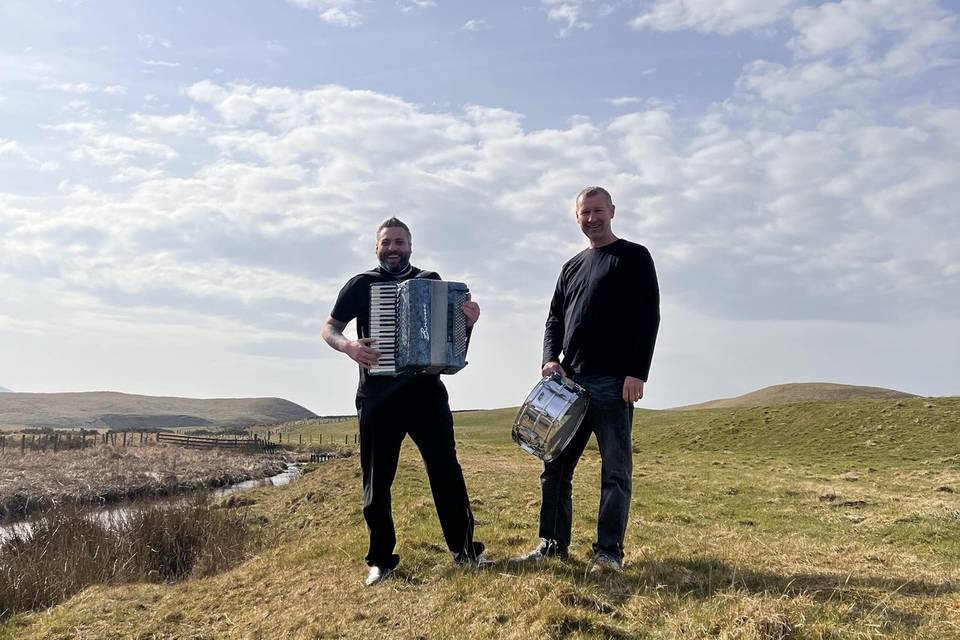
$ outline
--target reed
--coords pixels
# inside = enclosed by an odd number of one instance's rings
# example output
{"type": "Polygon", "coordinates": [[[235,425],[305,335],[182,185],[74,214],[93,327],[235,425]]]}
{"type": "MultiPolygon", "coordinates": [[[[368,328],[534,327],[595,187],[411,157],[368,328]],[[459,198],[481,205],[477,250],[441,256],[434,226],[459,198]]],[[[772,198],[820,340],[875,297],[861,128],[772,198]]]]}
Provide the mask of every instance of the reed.
{"type": "Polygon", "coordinates": [[[236,510],[214,509],[205,497],[172,506],[156,505],[102,518],[93,517],[74,508],[50,510],[37,520],[29,532],[19,531],[0,545],[0,620],[19,611],[44,609],[66,599],[90,585],[99,584],[114,585],[135,582],[171,582],[219,573],[237,564],[259,546],[259,535],[236,510]]]}

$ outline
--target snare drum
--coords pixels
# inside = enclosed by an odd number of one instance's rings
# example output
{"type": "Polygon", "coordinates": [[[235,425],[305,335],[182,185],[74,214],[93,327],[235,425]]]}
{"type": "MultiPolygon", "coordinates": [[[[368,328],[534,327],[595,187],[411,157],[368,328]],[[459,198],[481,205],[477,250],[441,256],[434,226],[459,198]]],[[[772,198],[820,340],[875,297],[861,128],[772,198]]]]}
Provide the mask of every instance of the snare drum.
{"type": "Polygon", "coordinates": [[[572,380],[557,373],[543,379],[533,389],[522,406],[515,420],[512,432],[513,440],[526,452],[536,456],[546,462],[550,462],[560,454],[570,441],[585,416],[589,402],[589,396],[586,390],[572,380]]]}

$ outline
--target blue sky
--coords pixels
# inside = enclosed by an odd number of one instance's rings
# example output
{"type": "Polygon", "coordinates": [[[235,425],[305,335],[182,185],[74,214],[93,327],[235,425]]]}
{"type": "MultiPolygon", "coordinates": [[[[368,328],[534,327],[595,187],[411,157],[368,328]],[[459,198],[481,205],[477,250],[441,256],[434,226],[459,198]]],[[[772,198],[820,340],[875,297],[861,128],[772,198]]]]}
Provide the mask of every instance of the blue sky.
{"type": "Polygon", "coordinates": [[[933,0],[726,0],[532,0],[528,3],[330,0],[176,3],[52,1],[6,2],[0,8],[0,350],[0,385],[23,391],[109,390],[200,397],[282,395],[321,413],[350,412],[355,372],[348,360],[323,345],[318,332],[343,281],[373,264],[372,231],[382,218],[399,214],[414,229],[414,263],[469,283],[483,310],[468,369],[448,379],[456,408],[517,405],[536,380],[545,307],[560,265],[585,244],[572,219],[572,198],[585,183],[608,185],[618,205],[615,232],[649,247],[659,268],[664,303],[662,331],[644,405],[664,408],[785,382],[824,381],[886,386],[926,395],[955,395],[960,374],[960,251],[957,247],[960,160],[959,25],[955,4],[933,0]]]}

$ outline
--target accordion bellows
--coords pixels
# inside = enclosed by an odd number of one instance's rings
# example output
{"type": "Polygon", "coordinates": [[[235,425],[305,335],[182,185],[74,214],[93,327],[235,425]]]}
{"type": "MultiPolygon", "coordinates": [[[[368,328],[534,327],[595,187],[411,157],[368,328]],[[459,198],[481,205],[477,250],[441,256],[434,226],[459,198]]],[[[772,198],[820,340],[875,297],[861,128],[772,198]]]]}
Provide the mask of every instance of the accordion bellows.
{"type": "Polygon", "coordinates": [[[411,373],[454,374],[466,365],[467,338],[466,333],[466,318],[461,308],[470,290],[464,283],[424,279],[412,279],[399,283],[379,283],[371,285],[370,333],[377,341],[376,348],[381,351],[380,363],[368,371],[373,375],[399,375],[411,373]]]}

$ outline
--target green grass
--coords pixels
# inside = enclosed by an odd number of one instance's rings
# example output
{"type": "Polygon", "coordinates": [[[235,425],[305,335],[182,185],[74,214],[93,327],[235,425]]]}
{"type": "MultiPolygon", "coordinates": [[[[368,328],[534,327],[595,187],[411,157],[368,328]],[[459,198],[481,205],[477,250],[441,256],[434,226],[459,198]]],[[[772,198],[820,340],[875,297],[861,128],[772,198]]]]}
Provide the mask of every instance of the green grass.
{"type": "MultiPolygon", "coordinates": [[[[589,575],[586,562],[595,531],[600,458],[593,443],[588,447],[575,476],[573,558],[531,569],[514,566],[505,559],[530,548],[536,541],[540,464],[510,442],[511,409],[456,414],[458,446],[477,520],[477,538],[487,543],[496,564],[482,573],[456,568],[445,551],[422,464],[413,446],[406,445],[394,489],[394,509],[402,561],[397,577],[373,589],[362,588],[366,534],[360,510],[360,473],[356,458],[324,463],[289,487],[254,491],[248,515],[259,519],[276,545],[227,573],[181,584],[91,588],[48,612],[17,616],[0,630],[0,638],[362,638],[690,638],[770,640],[828,638],[960,639],[960,398],[941,398],[792,405],[766,409],[637,412],[634,431],[634,495],[626,542],[626,567],[622,574],[589,575]]],[[[309,433],[352,434],[356,422],[311,426],[309,433]]]]}

